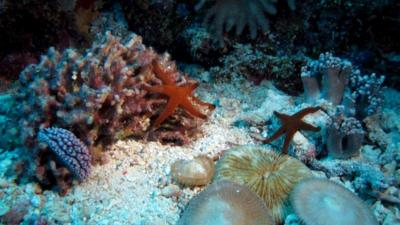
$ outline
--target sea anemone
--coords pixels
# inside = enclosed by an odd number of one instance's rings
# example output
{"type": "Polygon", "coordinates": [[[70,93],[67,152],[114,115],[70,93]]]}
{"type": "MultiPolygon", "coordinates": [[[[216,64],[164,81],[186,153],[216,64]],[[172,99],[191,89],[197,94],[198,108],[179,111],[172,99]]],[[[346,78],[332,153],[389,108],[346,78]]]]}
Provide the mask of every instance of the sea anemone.
{"type": "Polygon", "coordinates": [[[307,225],[377,225],[378,223],[370,209],[366,206],[362,200],[350,191],[335,182],[325,179],[315,178],[311,178],[302,181],[295,187],[290,197],[293,208],[300,219],[307,225]]]}
{"type": "Polygon", "coordinates": [[[270,225],[274,224],[269,212],[262,200],[255,194],[246,187],[229,181],[221,181],[212,184],[190,201],[177,225],[214,225],[218,224],[231,225],[270,225]]]}
{"type": "Polygon", "coordinates": [[[294,186],[303,179],[311,176],[311,171],[302,163],[296,159],[285,155],[279,155],[272,151],[262,147],[254,146],[241,146],[226,151],[221,160],[217,163],[216,168],[215,180],[229,180],[247,186],[265,201],[267,207],[271,210],[274,220],[278,223],[282,221],[287,213],[288,196],[294,186]]]}
{"type": "MultiPolygon", "coordinates": [[[[275,4],[278,0],[216,0],[214,5],[207,13],[205,19],[205,23],[209,23],[212,18],[212,25],[217,35],[219,42],[222,43],[222,35],[224,31],[229,32],[235,26],[237,35],[241,34],[247,24],[248,25],[251,37],[253,40],[256,36],[258,27],[261,27],[264,32],[269,30],[269,23],[265,15],[266,14],[275,15],[277,11],[275,4]]],[[[293,10],[295,9],[295,0],[287,0],[289,8],[293,10]]],[[[207,0],[201,0],[195,8],[200,9],[207,0]]]]}

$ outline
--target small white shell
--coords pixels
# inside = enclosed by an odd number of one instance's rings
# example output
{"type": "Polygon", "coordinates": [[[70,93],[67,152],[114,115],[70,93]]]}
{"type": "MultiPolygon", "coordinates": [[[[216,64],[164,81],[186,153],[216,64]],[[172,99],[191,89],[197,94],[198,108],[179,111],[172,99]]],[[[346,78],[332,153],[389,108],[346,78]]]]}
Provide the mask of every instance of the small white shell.
{"type": "Polygon", "coordinates": [[[180,184],[190,186],[200,186],[205,185],[209,183],[213,177],[214,173],[214,163],[209,157],[205,156],[198,156],[191,160],[179,160],[174,163],[171,167],[172,177],[180,184]]]}

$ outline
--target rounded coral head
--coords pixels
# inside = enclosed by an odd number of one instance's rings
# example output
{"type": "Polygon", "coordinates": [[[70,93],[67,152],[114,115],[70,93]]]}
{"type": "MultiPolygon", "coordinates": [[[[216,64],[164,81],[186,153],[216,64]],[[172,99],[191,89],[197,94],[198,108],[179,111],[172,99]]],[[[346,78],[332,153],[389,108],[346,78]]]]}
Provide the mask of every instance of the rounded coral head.
{"type": "Polygon", "coordinates": [[[278,223],[282,222],[288,213],[289,194],[297,183],[303,179],[312,176],[311,172],[303,163],[298,160],[286,155],[280,155],[266,148],[258,146],[241,146],[226,151],[226,153],[218,163],[216,167],[216,171],[215,180],[229,180],[246,186],[264,200],[267,207],[271,210],[274,220],[278,223]]]}
{"type": "Polygon", "coordinates": [[[327,179],[311,178],[303,181],[296,186],[291,196],[291,201],[295,211],[299,218],[303,221],[305,225],[377,225],[378,223],[372,212],[359,197],[354,194],[341,185],[327,179]]]}
{"type": "Polygon", "coordinates": [[[246,187],[229,181],[220,181],[210,185],[203,191],[192,199],[191,200],[185,210],[177,225],[274,225],[273,220],[268,210],[262,200],[255,194],[246,187]]]}

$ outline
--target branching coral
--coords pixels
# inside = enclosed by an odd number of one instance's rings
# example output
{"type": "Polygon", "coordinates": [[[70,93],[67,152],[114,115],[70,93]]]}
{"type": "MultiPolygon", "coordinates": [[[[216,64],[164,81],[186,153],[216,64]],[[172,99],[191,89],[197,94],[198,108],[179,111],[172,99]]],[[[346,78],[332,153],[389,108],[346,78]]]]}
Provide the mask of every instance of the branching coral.
{"type": "MultiPolygon", "coordinates": [[[[222,37],[224,32],[229,32],[235,26],[237,35],[241,34],[245,27],[248,26],[249,28],[251,38],[256,38],[258,26],[264,31],[269,31],[269,23],[265,15],[266,13],[272,15],[276,14],[277,11],[275,6],[276,0],[216,0],[215,5],[206,13],[205,22],[208,23],[212,20],[213,28],[215,31],[219,42],[223,43],[222,37]]],[[[293,11],[295,7],[295,0],[286,0],[289,6],[293,11]]],[[[199,4],[196,6],[199,10],[207,0],[201,0],[199,4]]]]}

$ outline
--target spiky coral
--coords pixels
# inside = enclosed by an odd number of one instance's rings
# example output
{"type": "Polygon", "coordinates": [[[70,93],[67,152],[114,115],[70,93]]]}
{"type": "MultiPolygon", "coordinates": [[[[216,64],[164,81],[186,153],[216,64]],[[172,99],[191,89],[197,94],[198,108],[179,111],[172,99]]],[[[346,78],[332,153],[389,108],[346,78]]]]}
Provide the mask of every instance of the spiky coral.
{"type": "Polygon", "coordinates": [[[227,150],[223,157],[218,163],[216,167],[216,171],[215,180],[229,180],[246,186],[256,193],[263,199],[267,206],[271,210],[274,220],[279,223],[284,219],[287,212],[286,206],[289,194],[293,187],[302,179],[311,176],[311,172],[304,164],[297,160],[286,155],[279,155],[265,148],[252,146],[243,146],[227,150]]]}
{"type": "MultiPolygon", "coordinates": [[[[168,100],[158,95],[150,95],[143,86],[151,86],[163,83],[154,73],[154,66],[173,72],[169,74],[171,81],[181,85],[193,82],[177,70],[167,54],[161,56],[156,54],[151,48],[146,48],[141,41],[141,37],[133,34],[123,42],[108,33],[100,43],[96,43],[82,55],[72,48],[61,53],[51,48],[38,65],[30,65],[20,74],[19,85],[13,99],[23,107],[14,109],[8,114],[14,122],[13,126],[18,128],[16,132],[2,134],[2,138],[6,140],[10,138],[19,139],[18,143],[33,146],[37,143],[35,139],[39,129],[54,126],[67,128],[93,150],[100,149],[116,140],[131,136],[143,137],[148,131],[151,118],[156,117],[168,100]]],[[[156,131],[150,134],[151,138],[176,141],[180,143],[187,143],[189,136],[196,132],[198,124],[197,120],[179,110],[156,131]]]]}
{"type": "MultiPolygon", "coordinates": [[[[250,31],[250,36],[255,39],[258,27],[261,27],[263,31],[267,31],[269,28],[269,23],[265,16],[265,13],[273,15],[276,14],[275,0],[216,0],[215,4],[207,13],[205,20],[206,24],[213,18],[214,18],[212,22],[218,39],[220,43],[223,43],[222,38],[223,32],[229,32],[232,28],[236,26],[236,33],[237,35],[241,34],[245,27],[248,26],[250,31]]],[[[289,6],[293,11],[295,7],[295,0],[286,0],[289,6]]],[[[200,8],[208,0],[201,0],[199,4],[195,7],[200,8]]]]}

